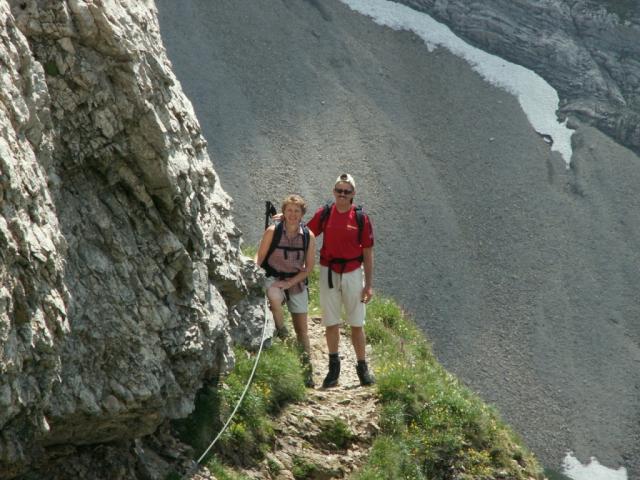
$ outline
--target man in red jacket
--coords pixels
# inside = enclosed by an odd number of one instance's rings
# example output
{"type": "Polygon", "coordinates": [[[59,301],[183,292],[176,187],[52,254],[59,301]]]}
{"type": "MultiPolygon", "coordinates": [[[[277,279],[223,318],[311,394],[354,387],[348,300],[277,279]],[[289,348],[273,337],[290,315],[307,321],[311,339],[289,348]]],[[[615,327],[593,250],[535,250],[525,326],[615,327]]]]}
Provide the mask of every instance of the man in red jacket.
{"type": "Polygon", "coordinates": [[[365,352],[366,340],[364,331],[365,305],[372,298],[373,254],[374,239],[372,225],[367,215],[352,204],[355,193],[355,181],[350,174],[342,174],[336,180],[333,191],[335,202],[330,206],[320,207],[306,226],[317,236],[323,233],[323,242],[320,254],[320,302],[323,313],[322,322],[326,329],[326,339],[329,352],[329,370],[323,382],[323,388],[335,387],[338,383],[340,368],[339,347],[341,316],[341,311],[344,307],[347,321],[351,327],[351,338],[358,363],[356,369],[361,385],[369,385],[375,383],[375,379],[368,369],[365,352]]]}

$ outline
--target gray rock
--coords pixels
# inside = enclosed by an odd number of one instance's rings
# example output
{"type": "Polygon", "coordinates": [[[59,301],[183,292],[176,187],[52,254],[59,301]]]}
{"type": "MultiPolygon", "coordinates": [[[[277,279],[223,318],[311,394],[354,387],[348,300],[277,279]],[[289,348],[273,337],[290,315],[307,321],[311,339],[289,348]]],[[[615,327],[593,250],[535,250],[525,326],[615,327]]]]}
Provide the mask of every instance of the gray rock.
{"type": "MultiPolygon", "coordinates": [[[[78,451],[65,446],[117,442],[130,450],[133,439],[152,433],[166,419],[182,417],[192,411],[194,395],[204,380],[233,366],[232,337],[256,346],[263,325],[260,280],[253,263],[239,254],[240,237],[229,212],[229,197],[222,189],[191,106],[172,72],[161,41],[153,2],[111,2],[105,5],[77,0],[50,2],[0,0],[0,335],[0,478],[14,478],[30,461],[45,469],[53,454],[58,460],[78,451]]],[[[122,465],[107,478],[129,478],[133,467],[122,465]]],[[[106,447],[103,457],[116,456],[120,447],[106,447]]],[[[73,478],[93,477],[89,470],[73,478]]],[[[78,462],[78,469],[91,462],[78,462]]]]}
{"type": "Polygon", "coordinates": [[[560,117],[574,116],[590,123],[636,152],[640,152],[640,26],[640,8],[625,2],[605,2],[592,0],[562,1],[499,0],[479,1],[453,0],[398,0],[399,2],[429,14],[446,24],[456,33],[478,47],[535,71],[557,89],[561,99],[560,117]]]}

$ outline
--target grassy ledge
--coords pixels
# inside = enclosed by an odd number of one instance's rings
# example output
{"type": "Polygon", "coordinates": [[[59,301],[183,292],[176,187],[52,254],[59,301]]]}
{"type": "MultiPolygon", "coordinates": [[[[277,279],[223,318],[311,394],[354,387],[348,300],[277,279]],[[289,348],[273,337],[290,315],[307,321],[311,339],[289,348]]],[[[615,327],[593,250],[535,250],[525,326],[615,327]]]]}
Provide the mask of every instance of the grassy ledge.
{"type": "Polygon", "coordinates": [[[381,402],[380,423],[382,432],[374,443],[369,462],[355,478],[362,480],[398,478],[407,479],[539,479],[543,477],[539,464],[515,433],[500,419],[496,411],[460,383],[437,362],[426,339],[414,322],[405,315],[393,300],[386,298],[374,298],[367,311],[367,337],[373,346],[379,394],[381,402]]]}
{"type": "MultiPolygon", "coordinates": [[[[273,419],[286,404],[303,400],[305,396],[305,387],[297,349],[291,342],[277,342],[263,352],[252,383],[231,423],[220,438],[204,464],[221,480],[233,480],[246,478],[233,472],[232,466],[249,466],[262,459],[274,443],[273,419]]],[[[192,446],[194,450],[194,458],[199,458],[219,432],[237,404],[254,365],[255,355],[237,347],[235,351],[236,363],[233,371],[213,384],[203,387],[196,397],[194,412],[184,420],[175,421],[173,425],[181,440],[192,446]]]]}
{"type": "MultiPolygon", "coordinates": [[[[495,409],[484,403],[478,396],[462,385],[437,362],[426,339],[414,323],[393,300],[376,296],[368,306],[366,327],[367,337],[373,348],[373,364],[377,379],[376,387],[380,401],[379,424],[382,430],[375,440],[366,464],[351,477],[357,480],[424,479],[488,480],[493,479],[543,479],[543,473],[537,461],[514,432],[501,420],[495,409]]],[[[215,447],[206,464],[218,479],[239,480],[247,477],[235,472],[233,466],[251,466],[263,460],[274,444],[273,419],[286,404],[303,400],[305,392],[297,348],[292,341],[284,342],[277,341],[264,351],[252,385],[234,419],[215,447]]],[[[197,397],[195,411],[189,418],[175,422],[174,426],[181,439],[194,448],[194,457],[198,458],[218,432],[236,404],[253,366],[254,355],[237,348],[235,370],[214,384],[205,386],[197,397]]],[[[317,270],[310,278],[311,304],[310,312],[318,312],[317,270]]],[[[294,474],[296,478],[313,478],[313,468],[300,464],[294,474]]],[[[344,432],[336,431],[326,435],[345,436],[344,432]]]]}

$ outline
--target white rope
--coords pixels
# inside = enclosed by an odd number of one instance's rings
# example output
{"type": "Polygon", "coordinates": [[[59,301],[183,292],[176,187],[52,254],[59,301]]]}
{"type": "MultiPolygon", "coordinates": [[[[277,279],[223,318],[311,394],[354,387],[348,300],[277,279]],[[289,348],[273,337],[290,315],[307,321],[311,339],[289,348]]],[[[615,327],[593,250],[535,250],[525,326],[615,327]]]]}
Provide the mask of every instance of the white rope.
{"type": "Polygon", "coordinates": [[[192,471],[196,468],[209,452],[227,428],[241,404],[254,376],[264,344],[266,327],[268,319],[267,312],[268,305],[266,296],[265,295],[264,310],[264,320],[259,350],[258,350],[253,368],[243,391],[234,409],[230,415],[227,421],[220,431],[204,452],[198,459],[195,466],[187,472],[183,478],[185,478],[192,473],[192,471]]]}

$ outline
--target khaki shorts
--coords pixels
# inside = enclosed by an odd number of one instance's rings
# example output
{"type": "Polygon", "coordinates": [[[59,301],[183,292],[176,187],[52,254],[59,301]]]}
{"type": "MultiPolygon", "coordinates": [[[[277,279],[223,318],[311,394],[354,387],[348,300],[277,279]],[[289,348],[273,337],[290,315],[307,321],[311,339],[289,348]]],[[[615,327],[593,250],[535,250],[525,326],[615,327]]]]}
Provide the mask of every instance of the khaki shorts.
{"type": "MultiPolygon", "coordinates": [[[[286,301],[288,309],[290,313],[307,313],[308,309],[308,292],[306,288],[302,292],[295,294],[289,294],[289,300],[286,301]]],[[[268,290],[270,287],[277,279],[273,277],[267,277],[265,281],[265,290],[268,290]]],[[[283,289],[279,289],[281,297],[280,298],[280,302],[284,302],[286,298],[285,293],[283,289]]]]}
{"type": "Polygon", "coordinates": [[[361,300],[362,290],[364,286],[363,272],[362,267],[350,272],[341,274],[332,271],[332,279],[333,287],[331,290],[328,285],[328,267],[320,266],[320,303],[323,314],[322,317],[322,325],[326,327],[332,326],[341,323],[341,314],[344,309],[344,311],[346,321],[350,326],[359,327],[364,326],[366,310],[365,305],[361,300]]]}

